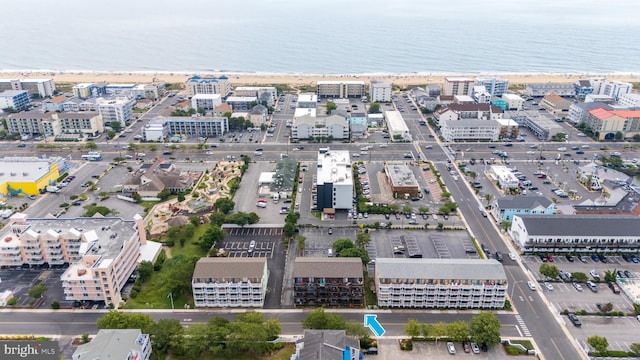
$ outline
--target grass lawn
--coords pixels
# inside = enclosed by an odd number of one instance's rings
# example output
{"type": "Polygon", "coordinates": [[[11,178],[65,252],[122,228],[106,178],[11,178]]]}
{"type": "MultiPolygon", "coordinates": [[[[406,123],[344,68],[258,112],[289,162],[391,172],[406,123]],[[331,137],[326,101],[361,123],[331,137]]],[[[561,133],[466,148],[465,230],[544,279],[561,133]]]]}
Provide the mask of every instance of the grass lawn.
{"type": "Polygon", "coordinates": [[[529,350],[533,350],[534,348],[532,344],[529,340],[511,340],[511,343],[514,344],[518,344],[522,345],[529,350]]]}
{"type": "Polygon", "coordinates": [[[171,249],[171,258],[179,255],[191,256],[204,257],[207,255],[207,251],[203,250],[199,245],[195,243],[202,234],[208,229],[208,225],[199,225],[196,229],[193,236],[185,242],[184,246],[181,246],[177,240],[175,244],[171,249]]]}
{"type": "MultiPolygon", "coordinates": [[[[202,354],[198,359],[202,360],[257,360],[255,359],[264,360],[290,360],[291,356],[295,353],[295,345],[291,343],[287,343],[284,348],[281,349],[271,355],[258,356],[244,355],[233,355],[224,356],[220,355],[202,354]]],[[[178,360],[183,358],[175,357],[170,355],[164,358],[167,360],[178,360]]]]}
{"type": "Polygon", "coordinates": [[[370,289],[370,282],[374,280],[373,279],[369,278],[368,273],[365,277],[365,281],[364,285],[365,291],[365,306],[377,306],[377,297],[373,291],[371,291],[376,289],[370,289]]]}

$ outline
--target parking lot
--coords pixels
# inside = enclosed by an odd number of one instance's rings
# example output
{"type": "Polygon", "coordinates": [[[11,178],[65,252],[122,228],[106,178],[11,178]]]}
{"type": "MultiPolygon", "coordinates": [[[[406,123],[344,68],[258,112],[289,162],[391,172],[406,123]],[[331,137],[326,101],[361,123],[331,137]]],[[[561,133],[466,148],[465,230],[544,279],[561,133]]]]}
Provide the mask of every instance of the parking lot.
{"type": "Polygon", "coordinates": [[[264,208],[255,206],[259,198],[258,180],[262,172],[274,171],[275,163],[264,161],[258,161],[251,164],[243,176],[238,193],[243,195],[234,197],[235,205],[234,212],[254,212],[259,215],[261,224],[280,224],[284,223],[284,218],[286,214],[280,214],[279,211],[283,205],[294,205],[289,203],[284,203],[285,199],[276,203],[268,196],[261,198],[266,200],[264,208]]]}
{"type": "Polygon", "coordinates": [[[640,332],[640,322],[633,317],[624,317],[620,318],[616,317],[594,316],[579,316],[582,326],[580,327],[574,327],[568,320],[566,316],[562,316],[562,320],[567,324],[567,328],[573,336],[584,349],[590,348],[587,342],[588,338],[595,335],[607,338],[609,345],[608,350],[616,350],[629,351],[629,346],[633,343],[638,343],[638,338],[637,334],[640,332]]]}
{"type": "Polygon", "coordinates": [[[44,300],[40,303],[39,308],[50,309],[52,301],[59,301],[64,307],[65,303],[62,286],[60,280],[60,276],[64,273],[65,269],[17,269],[13,270],[0,270],[0,292],[8,290],[13,292],[14,297],[18,299],[16,306],[27,307],[35,300],[29,296],[28,292],[32,287],[41,283],[45,284],[47,291],[43,294],[44,300]]]}
{"type": "Polygon", "coordinates": [[[376,246],[376,256],[382,258],[405,257],[410,257],[410,252],[419,253],[425,258],[470,258],[475,259],[479,258],[478,253],[467,253],[467,249],[472,249],[471,245],[471,241],[468,235],[465,231],[441,231],[431,230],[425,231],[421,230],[417,231],[401,230],[379,230],[371,232],[372,243],[376,246]],[[397,250],[399,246],[404,246],[405,252],[396,251],[394,254],[394,246],[397,250]]]}
{"type": "Polygon", "coordinates": [[[250,228],[235,228],[227,229],[227,235],[220,248],[224,249],[228,257],[260,257],[273,258],[276,242],[281,241],[282,228],[269,227],[269,228],[254,227],[250,228]],[[250,244],[252,240],[255,241],[255,246],[250,250],[250,244]]]}
{"type": "Polygon", "coordinates": [[[341,238],[349,238],[353,241],[355,241],[358,230],[351,228],[332,228],[332,234],[329,234],[328,228],[304,228],[300,230],[300,235],[306,236],[305,245],[305,257],[328,257],[328,250],[332,248],[332,243],[341,238]]]}
{"type": "MultiPolygon", "coordinates": [[[[398,340],[394,339],[380,339],[378,342],[378,355],[372,356],[365,355],[363,359],[392,360],[408,358],[413,359],[449,359],[453,356],[447,352],[446,341],[428,342],[413,342],[413,351],[404,351],[400,350],[398,340]]],[[[466,353],[463,351],[461,343],[454,343],[456,351],[455,357],[475,359],[509,359],[513,357],[506,354],[502,346],[498,345],[489,347],[487,352],[480,352],[480,354],[466,353]]]]}

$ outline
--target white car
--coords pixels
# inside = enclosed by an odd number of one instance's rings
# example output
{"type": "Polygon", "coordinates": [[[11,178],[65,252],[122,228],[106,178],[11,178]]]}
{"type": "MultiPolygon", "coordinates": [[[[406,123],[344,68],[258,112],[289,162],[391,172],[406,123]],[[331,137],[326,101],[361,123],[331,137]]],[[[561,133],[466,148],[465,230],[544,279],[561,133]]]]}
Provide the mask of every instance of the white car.
{"type": "Polygon", "coordinates": [[[547,290],[551,291],[555,290],[554,289],[553,285],[549,282],[545,282],[544,284],[547,289],[547,290]]]}
{"type": "Polygon", "coordinates": [[[535,291],[536,291],[536,286],[534,282],[532,281],[528,281],[527,284],[530,289],[530,290],[535,291]]]}
{"type": "Polygon", "coordinates": [[[573,284],[574,288],[578,291],[582,291],[583,290],[582,286],[579,283],[575,282],[573,284]]]}

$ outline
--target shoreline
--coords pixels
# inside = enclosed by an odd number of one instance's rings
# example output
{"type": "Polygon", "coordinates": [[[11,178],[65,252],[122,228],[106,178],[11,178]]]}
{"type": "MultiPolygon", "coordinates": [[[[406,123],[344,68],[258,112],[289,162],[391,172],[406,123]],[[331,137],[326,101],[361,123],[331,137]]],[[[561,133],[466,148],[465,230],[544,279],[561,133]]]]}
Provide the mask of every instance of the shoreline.
{"type": "Polygon", "coordinates": [[[20,79],[39,78],[53,78],[56,82],[63,83],[101,82],[114,83],[150,83],[155,79],[168,83],[183,83],[190,77],[194,75],[209,76],[219,76],[224,75],[228,77],[233,86],[246,85],[286,84],[294,86],[314,84],[318,81],[327,80],[358,80],[368,82],[374,79],[386,80],[397,86],[436,84],[443,84],[445,77],[493,78],[508,79],[511,85],[534,83],[571,83],[581,79],[594,78],[603,78],[628,82],[640,82],[640,73],[610,73],[606,74],[582,72],[578,73],[510,73],[506,72],[468,73],[439,73],[435,72],[395,73],[330,74],[279,73],[257,72],[225,72],[209,71],[201,72],[179,71],[130,71],[52,70],[42,69],[40,70],[0,70],[0,78],[20,79]]]}

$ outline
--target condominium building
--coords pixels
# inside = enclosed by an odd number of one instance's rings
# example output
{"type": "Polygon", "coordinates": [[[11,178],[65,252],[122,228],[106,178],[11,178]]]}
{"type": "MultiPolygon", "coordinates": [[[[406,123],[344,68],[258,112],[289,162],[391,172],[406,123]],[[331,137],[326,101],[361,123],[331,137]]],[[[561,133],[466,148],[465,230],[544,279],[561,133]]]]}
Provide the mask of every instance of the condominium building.
{"type": "Polygon", "coordinates": [[[556,215],[552,216],[536,215],[514,215],[510,233],[514,241],[525,253],[570,253],[584,254],[613,252],[618,253],[637,253],[640,249],[640,235],[637,230],[640,226],[640,218],[636,216],[610,215],[556,215]]]}
{"type": "Polygon", "coordinates": [[[539,139],[550,140],[557,134],[565,131],[563,127],[553,120],[541,115],[539,111],[519,111],[517,112],[509,113],[509,116],[521,126],[526,128],[533,132],[539,139]]]}
{"type": "Polygon", "coordinates": [[[52,156],[44,159],[39,157],[5,157],[0,159],[0,194],[7,196],[30,195],[37,195],[49,185],[57,180],[60,174],[66,169],[68,165],[65,159],[57,156],[52,156]]]}
{"type": "Polygon", "coordinates": [[[102,96],[106,94],[106,84],[104,83],[97,84],[93,83],[79,83],[81,84],[74,85],[72,89],[74,96],[84,99],[94,97],[102,96]]]}
{"type": "Polygon", "coordinates": [[[629,138],[636,134],[640,133],[640,110],[608,110],[604,108],[597,108],[589,111],[584,120],[585,124],[591,128],[600,140],[614,140],[616,132],[622,132],[625,138],[629,138]]]}
{"type": "Polygon", "coordinates": [[[621,94],[618,99],[618,104],[621,106],[629,108],[634,107],[640,107],[640,94],[636,93],[624,93],[626,94],[621,94]]]}
{"type": "Polygon", "coordinates": [[[197,94],[191,97],[191,108],[196,110],[201,109],[212,111],[218,106],[222,104],[222,98],[220,94],[197,94]]]}
{"type": "Polygon", "coordinates": [[[444,77],[443,95],[452,95],[450,96],[459,95],[466,95],[470,96],[472,93],[472,89],[474,85],[475,81],[473,79],[461,77],[444,77]]]}
{"type": "MultiPolygon", "coordinates": [[[[487,90],[484,86],[475,85],[472,89],[472,94],[469,98],[471,103],[475,102],[476,103],[491,103],[492,96],[487,90]]],[[[458,98],[463,96],[468,97],[465,95],[455,95],[456,103],[463,103],[458,98]]]]}
{"type": "MultiPolygon", "coordinates": [[[[112,303],[117,307],[122,297],[121,291],[134,270],[141,255],[141,246],[148,250],[146,234],[142,217],[137,214],[132,222],[113,217],[91,218],[54,218],[28,219],[26,214],[17,213],[11,217],[1,236],[3,240],[0,244],[0,265],[11,267],[54,265],[70,265],[61,277],[65,299],[72,301],[102,301],[106,304],[112,303]]],[[[160,247],[155,247],[156,253],[148,257],[154,259],[160,247]]]]}
{"type": "Polygon", "coordinates": [[[391,100],[392,85],[388,81],[382,80],[371,80],[369,88],[369,97],[371,102],[390,102],[391,100]]]}
{"type": "Polygon", "coordinates": [[[196,307],[262,307],[267,290],[268,276],[269,275],[266,258],[251,257],[247,258],[208,257],[199,259],[196,264],[192,280],[192,286],[194,302],[196,307]]]}
{"type": "Polygon", "coordinates": [[[28,107],[30,103],[30,99],[29,94],[26,90],[7,90],[0,92],[0,110],[7,108],[11,108],[18,111],[24,110],[28,107]]]}
{"type": "Polygon", "coordinates": [[[297,257],[294,262],[293,276],[294,284],[294,300],[296,306],[362,306],[364,298],[364,290],[363,286],[364,280],[362,262],[360,258],[324,257],[297,257]]]}
{"type": "Polygon", "coordinates": [[[112,122],[117,122],[123,127],[130,124],[133,118],[133,108],[135,107],[136,101],[127,97],[118,97],[113,99],[101,98],[97,99],[96,102],[99,113],[102,117],[104,124],[108,126],[112,122]]]}
{"type": "Polygon", "coordinates": [[[583,99],[588,95],[593,93],[594,91],[594,87],[590,80],[578,80],[574,85],[575,93],[575,97],[579,99],[583,99]]]}
{"type": "Polygon", "coordinates": [[[365,96],[365,81],[341,81],[317,81],[317,95],[321,98],[360,98],[365,96]]]}
{"type": "Polygon", "coordinates": [[[505,166],[499,165],[490,166],[490,170],[487,174],[490,179],[498,184],[503,191],[506,192],[510,189],[514,188],[518,188],[519,183],[519,179],[515,176],[511,170],[505,166]]]}
{"type": "Polygon", "coordinates": [[[348,209],[352,208],[353,191],[353,178],[349,153],[347,150],[331,150],[328,148],[321,148],[318,154],[316,184],[317,198],[317,207],[322,211],[325,209],[348,209]]]}
{"type": "Polygon", "coordinates": [[[460,120],[450,120],[440,121],[440,127],[441,135],[445,141],[451,142],[460,141],[496,141],[499,139],[501,126],[499,122],[495,120],[462,119],[460,120]]]}
{"type": "Polygon", "coordinates": [[[219,94],[224,98],[231,94],[231,85],[229,79],[223,75],[219,77],[209,76],[211,77],[201,77],[196,75],[186,80],[185,86],[189,96],[193,96],[197,94],[219,94]]]}
{"type": "Polygon", "coordinates": [[[105,95],[117,97],[120,96],[125,97],[129,97],[133,98],[133,92],[137,84],[120,84],[117,83],[113,84],[106,84],[104,88],[105,90],[105,95]]]}
{"type": "Polygon", "coordinates": [[[272,106],[276,103],[278,95],[277,89],[274,87],[263,87],[245,86],[240,87],[236,87],[234,91],[234,96],[256,97],[259,103],[266,102],[262,105],[272,106]]]}
{"type": "Polygon", "coordinates": [[[509,110],[522,110],[524,103],[524,99],[518,95],[516,94],[510,94],[505,93],[501,97],[506,103],[506,109],[509,110]]]}
{"type": "Polygon", "coordinates": [[[559,114],[568,111],[570,106],[571,106],[572,102],[562,97],[555,94],[549,94],[545,96],[540,102],[540,106],[544,108],[548,111],[554,114],[559,114]]]}
{"type": "Polygon", "coordinates": [[[555,213],[556,207],[555,203],[543,196],[533,195],[535,196],[514,196],[496,199],[493,203],[492,211],[496,220],[500,222],[503,221],[512,221],[514,215],[527,215],[531,214],[536,215],[552,215],[555,213]]]}
{"type": "Polygon", "coordinates": [[[574,103],[569,107],[569,112],[567,117],[567,121],[576,124],[585,121],[587,115],[589,111],[595,109],[600,108],[604,108],[608,110],[613,110],[613,108],[607,104],[602,102],[580,102],[574,103]]]}
{"type": "Polygon", "coordinates": [[[0,92],[7,90],[14,90],[19,91],[23,90],[27,91],[31,97],[38,97],[42,98],[46,97],[50,97],[54,95],[56,88],[53,79],[0,79],[0,92]]]}
{"type": "Polygon", "coordinates": [[[492,97],[500,97],[508,91],[509,85],[509,81],[504,79],[499,79],[494,77],[492,78],[477,78],[475,81],[475,85],[484,86],[486,90],[490,95],[492,97]]]}
{"type": "Polygon", "coordinates": [[[257,103],[257,97],[235,96],[229,96],[225,102],[232,108],[234,112],[241,111],[248,111],[252,109],[257,103]]]}
{"type": "Polygon", "coordinates": [[[386,123],[389,136],[390,140],[396,142],[408,142],[412,140],[412,136],[404,119],[399,111],[384,111],[384,119],[386,123]]]}
{"type": "Polygon", "coordinates": [[[352,112],[349,118],[348,116],[350,129],[351,139],[355,139],[364,138],[366,134],[368,126],[367,117],[366,113],[352,112]]]}
{"type": "Polygon", "coordinates": [[[475,119],[482,120],[494,120],[502,118],[504,111],[498,106],[494,106],[484,103],[480,104],[470,103],[459,104],[455,103],[451,103],[440,108],[434,113],[434,117],[438,125],[440,125],[440,121],[447,120],[475,119]]]}
{"type": "MultiPolygon", "coordinates": [[[[296,141],[299,140],[317,138],[328,138],[330,137],[335,140],[349,139],[349,122],[344,116],[338,115],[331,115],[327,117],[316,117],[312,115],[306,115],[294,117],[291,128],[291,138],[296,141]]],[[[313,113],[315,113],[315,109],[304,109],[307,110],[314,110],[313,113]]]]}
{"type": "Polygon", "coordinates": [[[616,99],[612,97],[607,95],[597,94],[590,94],[585,97],[584,103],[596,102],[605,103],[609,105],[614,105],[617,103],[616,99]]]}
{"type": "Polygon", "coordinates": [[[630,93],[633,88],[633,84],[627,82],[615,81],[607,81],[605,84],[601,94],[609,96],[614,98],[617,100],[624,94],[630,93]]]}
{"type": "Polygon", "coordinates": [[[43,113],[39,111],[28,111],[9,115],[7,118],[7,127],[9,132],[24,135],[40,135],[53,140],[59,137],[67,137],[72,134],[80,138],[85,136],[94,137],[104,132],[104,124],[102,118],[99,114],[91,112],[53,112],[43,113]]]}
{"type": "Polygon", "coordinates": [[[406,193],[412,196],[418,196],[420,193],[420,189],[418,183],[412,170],[404,161],[386,161],[384,165],[384,171],[387,179],[395,198],[404,198],[406,193]]]}
{"type": "Polygon", "coordinates": [[[143,138],[149,141],[160,141],[159,136],[164,136],[163,139],[168,136],[181,135],[204,137],[213,137],[222,136],[229,131],[228,118],[222,117],[196,116],[198,117],[160,117],[156,118],[151,122],[145,126],[143,138]]]}
{"type": "Polygon", "coordinates": [[[314,110],[317,106],[317,102],[318,98],[316,94],[310,93],[302,93],[298,95],[297,107],[296,110],[299,109],[308,109],[313,108],[314,110]]]}
{"type": "Polygon", "coordinates": [[[524,91],[525,95],[533,97],[542,97],[553,93],[559,96],[575,96],[575,91],[574,84],[554,83],[545,83],[543,84],[527,84],[527,85],[524,91]]]}
{"type": "Polygon", "coordinates": [[[152,347],[149,334],[142,334],[141,329],[101,329],[95,337],[89,342],[78,346],[72,356],[72,360],[90,360],[99,359],[122,360],[150,360],[152,352],[152,347]]]}
{"type": "Polygon", "coordinates": [[[375,266],[375,283],[378,300],[378,306],[382,308],[427,308],[450,309],[499,309],[504,308],[508,287],[506,274],[501,263],[496,260],[474,259],[421,259],[399,258],[377,258],[375,266]]]}

